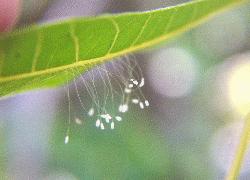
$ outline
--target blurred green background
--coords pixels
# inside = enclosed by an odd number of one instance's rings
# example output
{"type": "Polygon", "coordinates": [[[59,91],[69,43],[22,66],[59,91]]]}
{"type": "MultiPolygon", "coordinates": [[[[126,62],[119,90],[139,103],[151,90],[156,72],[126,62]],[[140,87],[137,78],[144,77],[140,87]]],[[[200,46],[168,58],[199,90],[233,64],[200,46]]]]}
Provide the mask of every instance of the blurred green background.
{"type": "MultiPolygon", "coordinates": [[[[0,179],[64,179],[68,180],[83,179],[223,179],[229,168],[238,142],[244,116],[250,107],[250,3],[247,4],[222,14],[195,29],[184,34],[175,39],[146,51],[134,54],[144,74],[146,82],[143,92],[146,98],[150,100],[150,107],[142,111],[138,108],[131,108],[122,121],[117,124],[115,129],[102,131],[94,127],[96,123],[82,116],[82,108],[75,108],[73,113],[77,114],[83,121],[82,125],[70,124],[70,141],[65,146],[64,139],[68,126],[68,103],[63,87],[55,90],[43,90],[24,94],[0,101],[0,179]]],[[[154,1],[146,0],[107,0],[103,1],[87,0],[55,0],[51,1],[35,0],[23,2],[23,10],[18,26],[25,26],[31,23],[44,23],[72,16],[83,16],[114,12],[145,10],[168,6],[180,3],[185,1],[158,0],[154,1]]],[[[240,179],[250,179],[250,154],[248,153],[242,170],[240,179]]],[[[76,96],[72,91],[72,104],[76,107],[78,102],[76,96]]],[[[82,96],[86,95],[83,89],[82,96]]]]}

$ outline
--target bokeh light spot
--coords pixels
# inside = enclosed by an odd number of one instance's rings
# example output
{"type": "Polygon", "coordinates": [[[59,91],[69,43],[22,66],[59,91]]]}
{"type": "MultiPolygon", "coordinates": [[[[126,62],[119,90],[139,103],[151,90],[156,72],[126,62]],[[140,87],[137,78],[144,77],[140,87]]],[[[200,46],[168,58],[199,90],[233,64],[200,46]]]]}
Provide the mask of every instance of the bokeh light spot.
{"type": "Polygon", "coordinates": [[[235,68],[234,68],[231,74],[231,76],[229,76],[228,86],[229,90],[229,96],[231,104],[235,110],[239,112],[240,114],[245,115],[250,111],[250,61],[249,61],[238,64],[235,68]]]}
{"type": "Polygon", "coordinates": [[[187,50],[180,48],[169,48],[167,49],[162,49],[157,52],[153,55],[151,60],[148,65],[148,72],[149,80],[155,91],[160,94],[167,97],[176,98],[186,96],[191,92],[196,81],[198,73],[199,68],[198,64],[196,60],[187,50]]]}

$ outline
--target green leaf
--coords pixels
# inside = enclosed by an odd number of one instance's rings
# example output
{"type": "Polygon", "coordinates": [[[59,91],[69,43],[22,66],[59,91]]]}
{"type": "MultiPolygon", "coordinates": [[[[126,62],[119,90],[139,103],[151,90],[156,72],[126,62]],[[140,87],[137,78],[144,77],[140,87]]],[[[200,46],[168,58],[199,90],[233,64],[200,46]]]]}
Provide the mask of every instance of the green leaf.
{"type": "Polygon", "coordinates": [[[85,18],[78,18],[56,23],[30,27],[28,28],[0,36],[0,97],[31,89],[47,87],[54,87],[66,83],[68,78],[74,78],[70,70],[73,68],[83,72],[87,70],[95,65],[119,56],[152,46],[190,29],[201,23],[220,12],[244,1],[242,0],[198,0],[192,2],[166,8],[151,11],[135,13],[128,13],[85,18]]]}

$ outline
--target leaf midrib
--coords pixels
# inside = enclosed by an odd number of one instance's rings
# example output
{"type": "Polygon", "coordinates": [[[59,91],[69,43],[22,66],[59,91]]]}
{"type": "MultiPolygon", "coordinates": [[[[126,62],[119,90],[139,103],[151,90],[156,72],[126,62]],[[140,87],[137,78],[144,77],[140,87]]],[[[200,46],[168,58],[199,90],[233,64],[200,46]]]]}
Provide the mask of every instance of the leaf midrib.
{"type": "Polygon", "coordinates": [[[121,51],[114,53],[109,53],[106,55],[101,57],[84,60],[78,60],[77,62],[70,64],[58,67],[54,67],[49,69],[41,70],[33,72],[18,74],[19,75],[0,77],[0,83],[15,80],[23,79],[40,75],[52,74],[72,68],[82,67],[88,64],[92,64],[104,62],[116,57],[146,48],[152,46],[161,42],[167,39],[179,34],[183,32],[185,32],[186,29],[190,29],[213,17],[219,13],[221,13],[232,7],[245,1],[246,0],[241,0],[240,2],[236,2],[228,5],[223,8],[209,14],[199,19],[195,20],[184,26],[175,31],[166,34],[154,39],[150,41],[148,41],[138,45],[132,46],[121,51]]]}

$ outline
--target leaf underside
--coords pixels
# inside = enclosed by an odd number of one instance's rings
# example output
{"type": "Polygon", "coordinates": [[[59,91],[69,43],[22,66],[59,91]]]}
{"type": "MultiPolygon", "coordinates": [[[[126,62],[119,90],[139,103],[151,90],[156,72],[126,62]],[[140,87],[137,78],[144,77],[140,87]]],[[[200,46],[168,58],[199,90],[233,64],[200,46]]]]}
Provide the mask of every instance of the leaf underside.
{"type": "Polygon", "coordinates": [[[151,11],[134,13],[128,13],[85,18],[77,18],[53,24],[47,24],[28,28],[0,36],[0,97],[14,94],[32,89],[54,87],[67,83],[68,79],[77,76],[80,72],[84,72],[96,65],[113,58],[127,54],[159,43],[194,27],[220,12],[242,2],[241,0],[198,0],[192,2],[166,8],[151,11]]]}

